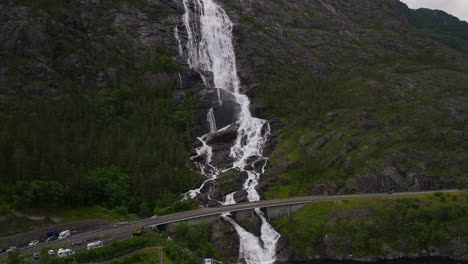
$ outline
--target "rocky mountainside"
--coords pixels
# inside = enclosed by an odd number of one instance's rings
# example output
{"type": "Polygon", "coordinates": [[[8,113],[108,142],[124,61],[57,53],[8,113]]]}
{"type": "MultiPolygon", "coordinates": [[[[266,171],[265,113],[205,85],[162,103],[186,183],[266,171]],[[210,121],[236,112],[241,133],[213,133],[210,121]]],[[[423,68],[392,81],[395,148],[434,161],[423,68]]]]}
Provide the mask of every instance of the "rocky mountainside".
{"type": "MultiPolygon", "coordinates": [[[[244,90],[254,99],[254,114],[268,117],[273,123],[275,136],[269,147],[271,158],[262,190],[267,198],[339,192],[371,192],[453,188],[459,179],[466,177],[466,104],[467,56],[429,38],[418,29],[427,11],[412,11],[397,0],[363,1],[277,1],[221,1],[235,23],[234,33],[239,72],[244,90]]],[[[173,28],[178,27],[183,43],[186,39],[181,20],[183,6],[178,1],[34,1],[11,0],[1,6],[1,88],[2,124],[2,148],[3,180],[9,183],[32,179],[55,180],[57,175],[72,175],[59,181],[64,188],[82,186],[75,178],[95,168],[116,164],[131,173],[132,184],[147,199],[154,199],[145,184],[154,169],[165,171],[154,183],[162,183],[174,166],[183,168],[188,157],[185,148],[194,136],[207,132],[206,111],[216,92],[205,88],[199,75],[191,71],[177,56],[178,45],[173,28]],[[166,146],[176,145],[180,148],[162,163],[153,149],[163,149],[172,131],[150,133],[152,125],[131,129],[133,122],[148,123],[137,119],[152,108],[158,108],[147,121],[170,117],[158,126],[172,127],[180,135],[166,146]],[[158,99],[138,111],[135,107],[151,93],[158,99]],[[192,97],[199,101],[194,123],[191,122],[192,97]],[[127,151],[141,151],[145,152],[133,161],[127,151]],[[146,167],[153,159],[156,167],[146,167]],[[43,141],[43,134],[54,135],[43,141]],[[88,156],[92,148],[97,154],[88,156]],[[135,90],[140,93],[135,101],[135,90]]],[[[225,108],[215,112],[220,128],[234,119],[225,108]]],[[[216,139],[222,151],[232,138],[228,132],[216,139]]],[[[224,180],[223,187],[227,192],[236,181],[224,180]]],[[[188,184],[180,184],[173,192],[187,188],[188,184]]],[[[452,18],[436,13],[446,21],[452,18]]],[[[465,35],[453,33],[463,39],[465,35]]]]}
{"type": "MultiPolygon", "coordinates": [[[[413,11],[397,0],[218,0],[234,23],[234,46],[242,89],[252,100],[252,114],[271,121],[272,135],[265,153],[269,160],[259,188],[260,195],[267,199],[320,194],[445,189],[453,188],[461,181],[468,178],[467,133],[467,107],[468,56],[460,51],[466,51],[464,26],[451,30],[441,25],[452,24],[453,18],[437,12],[438,20],[433,21],[434,12],[413,11]],[[457,45],[445,41],[447,35],[456,40],[457,45]]],[[[210,130],[207,114],[221,89],[208,89],[199,74],[191,70],[180,54],[180,43],[186,43],[188,38],[182,18],[184,11],[183,2],[178,0],[35,0],[8,0],[0,3],[0,163],[0,214],[8,213],[11,208],[51,206],[82,206],[101,205],[119,212],[134,212],[147,217],[153,213],[189,209],[193,204],[178,201],[181,193],[198,185],[203,178],[191,169],[189,158],[200,143],[196,138],[210,130]]],[[[204,190],[201,198],[212,197],[219,200],[227,194],[240,189],[247,176],[234,170],[226,172],[204,190]]],[[[213,227],[212,238],[222,255],[229,259],[237,258],[239,240],[233,227],[222,221],[213,227]]],[[[208,143],[214,150],[213,164],[222,166],[236,137],[237,129],[235,125],[210,138],[208,143]]],[[[226,103],[212,109],[219,129],[236,120],[232,110],[239,106],[224,93],[226,103]]],[[[260,223],[240,223],[254,233],[260,223]]],[[[238,192],[235,201],[245,201],[246,193],[238,192]]],[[[278,245],[281,250],[286,242],[284,236],[278,245]]]]}
{"type": "Polygon", "coordinates": [[[413,11],[399,1],[392,0],[370,1],[225,1],[226,7],[238,25],[235,31],[239,69],[245,88],[257,104],[257,110],[277,122],[275,142],[263,190],[268,199],[298,195],[395,191],[454,188],[458,180],[467,177],[466,126],[467,87],[467,56],[427,37],[412,26],[413,11]]]}
{"type": "MultiPolygon", "coordinates": [[[[467,56],[429,38],[424,30],[434,13],[423,10],[413,11],[397,0],[363,1],[277,1],[221,1],[235,24],[234,32],[238,69],[244,90],[254,99],[253,111],[257,116],[268,117],[273,123],[274,136],[269,148],[271,157],[262,191],[267,198],[342,192],[371,192],[453,188],[459,179],[466,177],[466,104],[467,56]]],[[[23,180],[56,180],[59,175],[71,175],[59,181],[64,188],[83,188],[77,177],[96,168],[116,164],[129,172],[132,186],[146,199],[154,200],[148,180],[157,184],[166,181],[174,167],[185,168],[188,143],[208,130],[206,115],[211,101],[215,100],[216,90],[205,89],[202,80],[178,56],[178,45],[173,27],[178,28],[183,43],[187,38],[181,18],[184,10],[179,1],[34,1],[11,0],[0,7],[2,53],[0,60],[2,88],[0,94],[2,117],[2,148],[3,180],[11,184],[23,180]],[[165,149],[164,141],[179,148],[162,162],[155,149],[165,149]],[[166,120],[157,126],[169,127],[181,135],[174,139],[172,130],[151,132],[150,120],[166,120]],[[151,94],[155,100],[138,111],[135,107],[151,94]],[[195,124],[191,120],[192,98],[199,102],[194,115],[195,124]],[[141,152],[136,159],[130,158],[128,150],[141,152]],[[161,176],[150,176],[155,169],[163,172],[161,176]],[[148,110],[154,116],[139,120],[148,110]],[[52,135],[43,141],[43,134],[52,135]]],[[[214,111],[220,128],[232,121],[228,106],[214,111]]],[[[226,132],[212,139],[221,153],[232,140],[232,133],[226,132]]],[[[226,176],[218,186],[227,192],[241,182],[226,176]]],[[[452,25],[454,19],[437,11],[440,25],[452,25]]],[[[465,39],[460,31],[440,27],[440,31],[465,39]]],[[[187,188],[189,184],[179,184],[174,193],[187,188]]],[[[200,178],[192,177],[191,185],[200,178]]]]}

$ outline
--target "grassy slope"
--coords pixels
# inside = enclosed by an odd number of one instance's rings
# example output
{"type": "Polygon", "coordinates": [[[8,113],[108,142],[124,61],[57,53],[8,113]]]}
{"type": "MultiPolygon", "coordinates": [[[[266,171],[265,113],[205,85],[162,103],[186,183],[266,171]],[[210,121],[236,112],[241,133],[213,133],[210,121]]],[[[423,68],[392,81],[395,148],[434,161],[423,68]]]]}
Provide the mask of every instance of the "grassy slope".
{"type": "Polygon", "coordinates": [[[318,202],[310,204],[296,213],[293,217],[275,220],[275,225],[288,236],[291,248],[299,257],[308,254],[323,255],[327,252],[335,252],[336,256],[352,254],[357,257],[386,255],[393,251],[407,253],[418,253],[422,250],[434,247],[443,250],[451,240],[457,239],[464,243],[468,243],[468,193],[459,192],[450,194],[418,195],[413,195],[405,197],[363,198],[318,202]]]}

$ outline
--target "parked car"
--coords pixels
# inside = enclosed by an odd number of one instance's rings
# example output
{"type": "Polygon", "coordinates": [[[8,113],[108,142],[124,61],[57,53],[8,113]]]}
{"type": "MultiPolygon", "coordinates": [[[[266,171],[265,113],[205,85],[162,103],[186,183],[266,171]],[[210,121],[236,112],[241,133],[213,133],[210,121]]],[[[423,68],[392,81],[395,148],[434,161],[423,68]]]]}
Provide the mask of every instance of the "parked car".
{"type": "Polygon", "coordinates": [[[41,255],[37,252],[33,253],[32,257],[34,260],[38,260],[40,256],[41,255]]]}
{"type": "Polygon", "coordinates": [[[17,247],[14,246],[10,247],[10,248],[5,251],[7,252],[11,252],[16,250],[16,248],[17,247]]]}
{"type": "Polygon", "coordinates": [[[70,237],[71,234],[70,230],[67,230],[60,232],[58,239],[63,239],[69,237],[70,237]]]}
{"type": "Polygon", "coordinates": [[[28,245],[29,247],[34,246],[38,244],[39,244],[39,240],[35,240],[31,241],[28,245]]]}
{"type": "Polygon", "coordinates": [[[48,250],[49,257],[50,256],[54,256],[55,255],[55,251],[53,250],[48,250]]]}
{"type": "Polygon", "coordinates": [[[57,252],[57,256],[60,257],[67,257],[74,254],[76,253],[74,251],[70,249],[66,249],[60,248],[57,252]]]}

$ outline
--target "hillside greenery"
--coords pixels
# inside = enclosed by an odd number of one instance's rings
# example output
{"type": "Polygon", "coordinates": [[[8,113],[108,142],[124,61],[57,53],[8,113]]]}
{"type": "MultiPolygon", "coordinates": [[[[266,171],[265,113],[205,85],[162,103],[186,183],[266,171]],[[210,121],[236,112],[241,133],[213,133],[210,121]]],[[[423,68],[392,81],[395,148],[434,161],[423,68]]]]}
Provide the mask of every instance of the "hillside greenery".
{"type": "Polygon", "coordinates": [[[271,168],[267,171],[267,176],[274,176],[283,184],[274,184],[266,191],[266,198],[272,199],[313,194],[312,190],[313,184],[325,184],[335,191],[352,191],[348,181],[357,175],[367,175],[378,172],[386,164],[392,164],[402,170],[418,168],[424,175],[435,176],[444,175],[445,179],[462,175],[464,161],[458,157],[465,157],[467,147],[462,131],[466,131],[464,124],[452,117],[443,103],[433,103],[448,100],[456,94],[464,95],[464,75],[466,71],[449,62],[432,51],[420,50],[417,54],[409,55],[386,53],[375,56],[368,60],[368,64],[346,73],[338,72],[326,76],[312,77],[305,70],[289,65],[277,66],[276,70],[283,78],[265,78],[259,87],[261,100],[270,115],[279,119],[283,124],[279,131],[278,143],[270,159],[271,168]],[[433,86],[441,81],[434,79],[433,74],[440,74],[454,85],[449,89],[432,90],[433,86]],[[416,89],[409,80],[423,80],[416,89]],[[420,167],[425,161],[432,165],[420,167]]]}
{"type": "MultiPolygon", "coordinates": [[[[51,59],[46,66],[35,57],[36,53],[25,53],[2,52],[0,59],[6,62],[7,69],[5,92],[15,95],[8,97],[8,103],[0,103],[0,214],[6,214],[16,209],[41,208],[73,208],[96,205],[111,209],[120,214],[137,213],[143,216],[153,215],[155,207],[173,212],[187,207],[184,203],[180,205],[180,194],[200,181],[203,176],[186,168],[192,138],[193,116],[198,108],[196,100],[188,93],[183,104],[177,104],[172,96],[180,66],[162,45],[144,46],[136,40],[129,39],[132,33],[130,28],[115,28],[107,18],[96,15],[96,19],[88,29],[95,35],[109,36],[115,34],[127,34],[125,38],[106,46],[105,52],[101,52],[97,60],[93,54],[96,44],[74,26],[68,26],[50,30],[48,42],[51,59]],[[46,79],[35,71],[35,67],[52,67],[54,72],[46,79]],[[103,69],[114,69],[117,73],[114,79],[102,73],[103,69]],[[148,82],[146,77],[149,73],[161,77],[158,81],[148,82]],[[78,61],[74,67],[69,65],[78,61]]],[[[10,1],[10,4],[25,6],[30,18],[25,22],[35,25],[36,21],[60,21],[69,14],[77,15],[79,4],[66,4],[67,10],[63,1],[10,1]]],[[[124,1],[105,1],[99,5],[104,8],[112,2],[114,8],[118,8],[124,1]]]]}
{"type": "Polygon", "coordinates": [[[459,20],[459,19],[442,11],[421,8],[410,12],[410,17],[412,25],[414,26],[423,33],[434,39],[455,49],[461,52],[468,53],[468,22],[459,20]]]}
{"type": "Polygon", "coordinates": [[[319,202],[308,205],[290,218],[279,219],[275,221],[275,225],[288,236],[293,251],[297,254],[315,254],[322,255],[326,252],[336,252],[335,256],[352,254],[354,256],[382,256],[387,254],[391,251],[417,253],[432,247],[442,249],[448,246],[450,241],[454,239],[461,239],[464,243],[468,243],[468,194],[461,193],[439,193],[400,198],[393,197],[381,198],[364,198],[319,202]]]}

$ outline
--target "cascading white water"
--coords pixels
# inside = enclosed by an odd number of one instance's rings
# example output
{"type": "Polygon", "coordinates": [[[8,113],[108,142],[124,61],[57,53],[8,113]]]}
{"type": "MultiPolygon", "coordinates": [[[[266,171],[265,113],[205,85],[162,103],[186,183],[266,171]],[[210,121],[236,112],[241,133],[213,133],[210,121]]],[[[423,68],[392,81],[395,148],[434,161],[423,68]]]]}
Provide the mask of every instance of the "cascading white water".
{"type": "Polygon", "coordinates": [[[177,41],[178,45],[178,51],[180,56],[183,56],[183,51],[179,35],[178,29],[177,25],[174,29],[174,35],[177,41]]]}
{"type": "MultiPolygon", "coordinates": [[[[230,156],[235,160],[230,168],[219,169],[211,164],[213,152],[211,147],[206,143],[212,134],[217,132],[216,125],[212,108],[208,111],[207,120],[210,126],[210,133],[198,138],[202,146],[196,149],[197,155],[192,160],[204,157],[203,161],[194,162],[202,174],[209,178],[198,188],[185,193],[185,198],[194,198],[198,196],[205,185],[209,182],[215,180],[222,172],[232,169],[247,173],[248,179],[243,183],[243,188],[247,193],[248,202],[254,202],[261,199],[255,188],[266,165],[267,158],[262,156],[264,147],[270,134],[270,126],[266,120],[253,117],[250,111],[250,100],[246,95],[240,93],[240,82],[237,72],[235,54],[232,42],[232,22],[223,9],[212,0],[183,0],[184,9],[183,22],[187,32],[187,40],[186,47],[187,62],[191,68],[199,72],[205,84],[210,88],[217,88],[219,104],[222,105],[220,88],[231,94],[240,107],[237,119],[238,128],[236,140],[230,151],[230,156]],[[212,83],[207,83],[206,72],[211,72],[213,76],[212,83]],[[260,171],[255,167],[260,164],[260,171]]],[[[276,245],[280,236],[267,221],[260,209],[254,210],[261,221],[260,237],[258,237],[242,228],[231,216],[227,215],[222,216],[234,226],[240,238],[240,247],[239,258],[250,264],[261,264],[273,263],[276,259],[276,245]]],[[[236,203],[234,198],[236,191],[227,195],[220,204],[227,205],[236,203]]],[[[223,131],[226,127],[217,131],[223,131]]]]}
{"type": "Polygon", "coordinates": [[[210,133],[215,133],[217,130],[216,122],[214,114],[213,108],[211,107],[208,112],[207,115],[207,121],[209,124],[210,133]]]}

